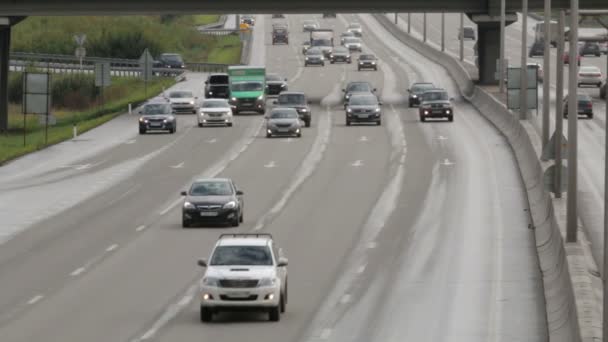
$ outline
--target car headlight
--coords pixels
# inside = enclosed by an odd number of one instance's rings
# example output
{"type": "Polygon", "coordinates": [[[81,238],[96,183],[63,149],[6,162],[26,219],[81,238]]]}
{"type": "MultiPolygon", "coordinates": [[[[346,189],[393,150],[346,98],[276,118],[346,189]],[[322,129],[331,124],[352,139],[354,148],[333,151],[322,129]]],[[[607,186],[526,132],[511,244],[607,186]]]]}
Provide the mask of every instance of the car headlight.
{"type": "Polygon", "coordinates": [[[194,101],[190,101],[189,103],[190,105],[194,105],[195,102],[194,101]]]}
{"type": "Polygon", "coordinates": [[[413,93],[412,98],[417,98],[418,97],[415,93],[414,95],[413,93]]]}
{"type": "Polygon", "coordinates": [[[305,112],[303,113],[308,112],[308,109],[306,108],[302,108],[298,111],[303,112],[305,112]]]}
{"type": "Polygon", "coordinates": [[[348,95],[345,95],[345,98],[348,100],[350,98],[350,94],[346,94],[348,95]]]}
{"type": "Polygon", "coordinates": [[[352,109],[351,108],[347,108],[347,112],[350,113],[352,112],[352,109]]]}
{"type": "Polygon", "coordinates": [[[169,120],[165,119],[164,118],[163,123],[167,123],[168,121],[169,120]]]}
{"type": "Polygon", "coordinates": [[[376,108],[375,111],[377,113],[378,113],[382,110],[380,108],[376,108]]]}
{"type": "Polygon", "coordinates": [[[146,123],[148,122],[148,120],[142,117],[140,117],[139,120],[139,122],[146,123]]]}
{"type": "Polygon", "coordinates": [[[208,94],[211,95],[214,93],[211,91],[209,91],[208,94]]]}
{"type": "Polygon", "coordinates": [[[235,201],[231,201],[227,203],[223,206],[223,209],[234,209],[236,207],[236,203],[235,201]]]}
{"type": "Polygon", "coordinates": [[[196,207],[193,204],[187,201],[185,201],[183,207],[186,209],[193,209],[196,207]]]}
{"type": "Polygon", "coordinates": [[[265,287],[274,286],[276,283],[276,278],[262,278],[258,283],[258,287],[265,287]]]}
{"type": "Polygon", "coordinates": [[[376,63],[377,62],[373,61],[370,63],[375,65],[376,63]]]}
{"type": "Polygon", "coordinates": [[[211,287],[218,287],[219,285],[219,280],[218,278],[210,277],[205,277],[202,282],[203,284],[203,285],[211,287]]]}
{"type": "Polygon", "coordinates": [[[287,86],[286,84],[281,84],[281,88],[283,88],[287,86]]]}
{"type": "Polygon", "coordinates": [[[334,55],[332,54],[330,54],[330,58],[334,58],[334,55]]]}
{"type": "Polygon", "coordinates": [[[307,58],[306,56],[305,60],[309,60],[308,56],[307,58]]]}

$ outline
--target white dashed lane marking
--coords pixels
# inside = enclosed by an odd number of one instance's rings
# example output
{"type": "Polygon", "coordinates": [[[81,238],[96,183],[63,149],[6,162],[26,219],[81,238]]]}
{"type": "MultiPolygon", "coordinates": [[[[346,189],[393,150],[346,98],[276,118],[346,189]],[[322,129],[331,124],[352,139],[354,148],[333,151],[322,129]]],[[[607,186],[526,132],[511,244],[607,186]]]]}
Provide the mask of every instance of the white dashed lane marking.
{"type": "Polygon", "coordinates": [[[86,269],[87,268],[81,267],[73,271],[70,275],[73,276],[77,276],[83,273],[86,269]]]}
{"type": "Polygon", "coordinates": [[[36,295],[36,296],[30,299],[27,303],[28,305],[32,305],[36,303],[45,297],[42,295],[36,295]]]}

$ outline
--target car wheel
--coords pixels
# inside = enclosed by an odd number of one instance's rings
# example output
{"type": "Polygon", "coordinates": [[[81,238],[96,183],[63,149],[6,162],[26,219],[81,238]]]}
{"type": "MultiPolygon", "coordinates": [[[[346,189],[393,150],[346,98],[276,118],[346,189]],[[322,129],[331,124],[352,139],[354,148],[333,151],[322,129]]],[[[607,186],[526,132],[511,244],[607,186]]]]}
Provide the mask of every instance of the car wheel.
{"type": "Polygon", "coordinates": [[[296,136],[299,138],[301,138],[302,134],[300,133],[299,132],[296,136]]]}
{"type": "Polygon", "coordinates": [[[280,300],[280,312],[283,313],[286,311],[286,304],[284,298],[284,297],[285,296],[281,295],[280,300]]]}
{"type": "Polygon", "coordinates": [[[351,125],[351,121],[347,119],[346,122],[346,126],[350,126],[351,125]]]}
{"type": "Polygon", "coordinates": [[[212,321],[213,313],[211,310],[202,306],[201,305],[200,312],[200,318],[201,322],[208,322],[212,321]]]}
{"type": "Polygon", "coordinates": [[[453,115],[449,115],[451,116],[448,116],[448,120],[449,122],[453,122],[453,118],[454,120],[453,115]]]}
{"type": "Polygon", "coordinates": [[[374,69],[376,72],[378,70],[376,66],[374,69]]]}
{"type": "Polygon", "coordinates": [[[281,321],[280,320],[280,306],[276,306],[276,307],[271,308],[269,312],[269,320],[275,322],[281,321]]]}
{"type": "Polygon", "coordinates": [[[420,121],[423,122],[427,121],[426,120],[426,118],[425,117],[421,115],[420,117],[420,121]]]}
{"type": "Polygon", "coordinates": [[[588,113],[588,118],[591,119],[593,119],[593,115],[594,117],[593,113],[589,114],[588,113]]]}
{"type": "Polygon", "coordinates": [[[185,218],[182,218],[182,228],[189,228],[191,224],[190,221],[185,218]]]}
{"type": "Polygon", "coordinates": [[[231,122],[227,123],[227,125],[228,127],[232,127],[234,125],[232,124],[234,123],[231,122]]]}
{"type": "Polygon", "coordinates": [[[235,115],[239,115],[239,111],[235,109],[233,114],[235,115]]]}
{"type": "Polygon", "coordinates": [[[361,71],[361,68],[356,69],[359,71],[361,71]]]}
{"type": "Polygon", "coordinates": [[[598,86],[596,87],[601,88],[602,84],[601,82],[596,85],[598,86]]]}
{"type": "Polygon", "coordinates": [[[146,130],[144,129],[139,129],[139,134],[146,134],[146,130]]]}
{"type": "Polygon", "coordinates": [[[378,120],[376,123],[377,126],[380,126],[381,124],[381,120],[378,120]]]}
{"type": "Polygon", "coordinates": [[[232,227],[239,227],[240,223],[240,217],[238,216],[237,215],[231,223],[232,227]]]}
{"type": "Polygon", "coordinates": [[[272,137],[271,133],[266,133],[266,138],[271,138],[272,137]]]}
{"type": "Polygon", "coordinates": [[[239,220],[242,224],[244,221],[244,214],[245,213],[241,212],[239,218],[239,220]]]}
{"type": "Polygon", "coordinates": [[[305,121],[305,127],[310,127],[311,125],[311,119],[309,119],[305,121]]]}
{"type": "Polygon", "coordinates": [[[203,127],[204,125],[202,123],[198,123],[198,127],[203,127]]]}

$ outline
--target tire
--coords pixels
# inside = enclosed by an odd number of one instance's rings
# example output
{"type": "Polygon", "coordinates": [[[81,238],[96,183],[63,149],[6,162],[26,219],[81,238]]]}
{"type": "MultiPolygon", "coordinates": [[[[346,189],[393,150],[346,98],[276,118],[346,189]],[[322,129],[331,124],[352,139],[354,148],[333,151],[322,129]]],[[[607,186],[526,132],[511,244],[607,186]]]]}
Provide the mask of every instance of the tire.
{"type": "Polygon", "coordinates": [[[190,221],[186,220],[188,219],[182,218],[182,228],[189,228],[191,225],[190,221]]]}
{"type": "Polygon", "coordinates": [[[309,120],[305,120],[305,127],[310,127],[311,125],[311,119],[307,119],[309,120]]]}
{"type": "Polygon", "coordinates": [[[139,134],[146,134],[146,130],[145,129],[141,129],[140,127],[139,132],[139,134]]]}
{"type": "Polygon", "coordinates": [[[351,121],[347,119],[346,122],[346,126],[351,126],[351,121]]]}
{"type": "Polygon", "coordinates": [[[298,133],[297,136],[299,138],[301,138],[302,134],[300,133],[298,133]]]}
{"type": "Polygon", "coordinates": [[[421,115],[420,117],[420,121],[422,122],[426,122],[426,118],[425,117],[421,115]]]}
{"type": "Polygon", "coordinates": [[[203,127],[204,125],[202,123],[198,123],[198,127],[203,127]]]}
{"type": "Polygon", "coordinates": [[[233,114],[235,115],[239,115],[239,111],[235,109],[235,110],[233,114]]]}
{"type": "Polygon", "coordinates": [[[448,121],[451,122],[453,122],[453,118],[454,120],[453,115],[451,115],[448,117],[448,121]]]}
{"type": "Polygon", "coordinates": [[[273,136],[269,133],[266,133],[266,138],[270,138],[273,136]]]}
{"type": "Polygon", "coordinates": [[[286,304],[285,302],[284,297],[285,296],[281,295],[280,300],[280,311],[281,313],[285,313],[286,309],[286,304]]]}
{"type": "Polygon", "coordinates": [[[278,306],[271,308],[269,312],[269,320],[273,322],[276,322],[280,321],[280,305],[278,305],[278,306]]]}
{"type": "Polygon", "coordinates": [[[201,306],[200,311],[200,318],[201,322],[211,322],[213,317],[213,312],[209,309],[205,308],[201,306]]]}
{"type": "Polygon", "coordinates": [[[601,82],[599,83],[598,83],[597,87],[600,88],[601,88],[602,84],[601,82]]]}
{"type": "Polygon", "coordinates": [[[244,216],[243,212],[241,212],[239,218],[240,223],[243,223],[244,221],[244,216]]]}
{"type": "Polygon", "coordinates": [[[589,114],[588,115],[588,119],[593,119],[593,115],[594,117],[593,113],[589,114]]]}
{"type": "Polygon", "coordinates": [[[412,108],[413,106],[412,102],[411,101],[409,102],[408,103],[409,108],[412,108]]]}
{"type": "Polygon", "coordinates": [[[228,122],[230,123],[227,123],[228,128],[229,127],[233,127],[233,123],[232,122],[228,122]]]}
{"type": "Polygon", "coordinates": [[[240,215],[236,217],[234,218],[236,219],[232,220],[231,225],[233,227],[239,227],[240,223],[240,215]]]}
{"type": "Polygon", "coordinates": [[[376,123],[377,126],[380,126],[382,122],[380,121],[382,120],[378,120],[376,123]]]}

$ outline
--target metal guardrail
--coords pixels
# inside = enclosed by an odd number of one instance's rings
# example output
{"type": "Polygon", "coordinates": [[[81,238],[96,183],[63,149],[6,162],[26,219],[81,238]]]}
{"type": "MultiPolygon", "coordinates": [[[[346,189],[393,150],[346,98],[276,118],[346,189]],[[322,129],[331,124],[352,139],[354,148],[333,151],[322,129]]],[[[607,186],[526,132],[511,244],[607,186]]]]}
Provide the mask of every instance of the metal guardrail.
{"type": "Polygon", "coordinates": [[[223,29],[209,29],[199,30],[200,33],[205,35],[220,36],[234,35],[239,34],[240,31],[237,29],[238,30],[232,29],[225,29],[221,28],[223,29]]]}

